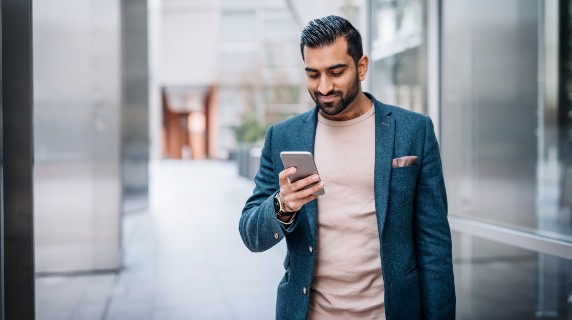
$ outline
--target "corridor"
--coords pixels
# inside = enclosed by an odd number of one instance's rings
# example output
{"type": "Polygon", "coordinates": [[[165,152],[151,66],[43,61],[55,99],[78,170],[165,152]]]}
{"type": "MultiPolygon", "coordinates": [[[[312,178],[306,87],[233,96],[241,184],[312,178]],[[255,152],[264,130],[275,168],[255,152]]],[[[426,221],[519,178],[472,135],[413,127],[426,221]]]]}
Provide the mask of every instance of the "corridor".
{"type": "Polygon", "coordinates": [[[238,233],[238,221],[243,204],[252,191],[253,183],[237,175],[236,165],[231,162],[207,161],[161,161],[150,164],[150,207],[147,211],[128,213],[123,219],[123,253],[124,269],[115,275],[110,273],[66,276],[43,276],[36,280],[37,319],[63,319],[76,320],[93,319],[136,320],[155,319],[159,320],[182,319],[273,319],[275,309],[276,287],[283,274],[282,262],[286,251],[284,242],[264,253],[250,253],[243,244],[238,233]]]}

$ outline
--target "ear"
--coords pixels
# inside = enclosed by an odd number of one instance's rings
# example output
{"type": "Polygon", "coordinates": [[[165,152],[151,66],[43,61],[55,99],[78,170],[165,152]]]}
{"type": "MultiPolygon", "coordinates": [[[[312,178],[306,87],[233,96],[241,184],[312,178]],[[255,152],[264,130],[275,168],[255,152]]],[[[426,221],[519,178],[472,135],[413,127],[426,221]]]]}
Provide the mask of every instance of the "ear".
{"type": "Polygon", "coordinates": [[[369,58],[367,55],[363,55],[358,62],[357,65],[359,79],[360,81],[364,81],[366,77],[368,69],[369,63],[369,58]]]}

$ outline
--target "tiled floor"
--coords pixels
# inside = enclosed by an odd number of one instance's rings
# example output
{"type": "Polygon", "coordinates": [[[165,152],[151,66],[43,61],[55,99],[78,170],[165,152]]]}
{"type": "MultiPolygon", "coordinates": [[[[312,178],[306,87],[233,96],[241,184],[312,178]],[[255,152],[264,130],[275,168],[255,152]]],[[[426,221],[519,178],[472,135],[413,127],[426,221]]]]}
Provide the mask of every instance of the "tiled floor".
{"type": "Polygon", "coordinates": [[[118,274],[101,274],[61,277],[41,277],[36,280],[37,320],[70,319],[115,319],[119,320],[172,319],[274,319],[276,287],[283,273],[282,261],[286,250],[283,242],[265,253],[252,253],[245,248],[238,233],[238,221],[243,204],[252,191],[253,183],[237,176],[235,163],[226,162],[188,162],[162,161],[151,165],[151,209],[141,212],[131,213],[124,218],[124,269],[118,274]]]}

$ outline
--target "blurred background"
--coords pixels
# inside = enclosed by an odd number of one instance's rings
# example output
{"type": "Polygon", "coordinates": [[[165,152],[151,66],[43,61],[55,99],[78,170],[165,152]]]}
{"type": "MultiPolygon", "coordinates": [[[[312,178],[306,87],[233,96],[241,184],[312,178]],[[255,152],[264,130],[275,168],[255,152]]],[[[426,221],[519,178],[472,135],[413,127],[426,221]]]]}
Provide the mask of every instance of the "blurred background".
{"type": "Polygon", "coordinates": [[[283,274],[284,242],[264,253],[249,253],[238,235],[238,222],[243,204],[251,193],[265,130],[269,125],[312,108],[298,43],[300,30],[311,19],[331,14],[346,16],[361,32],[371,68],[363,87],[379,100],[431,116],[441,148],[449,205],[449,220],[452,228],[458,319],[572,319],[572,0],[338,0],[334,1],[270,0],[1,0],[1,147],[0,312],[3,319],[274,319],[276,287],[283,274]]]}

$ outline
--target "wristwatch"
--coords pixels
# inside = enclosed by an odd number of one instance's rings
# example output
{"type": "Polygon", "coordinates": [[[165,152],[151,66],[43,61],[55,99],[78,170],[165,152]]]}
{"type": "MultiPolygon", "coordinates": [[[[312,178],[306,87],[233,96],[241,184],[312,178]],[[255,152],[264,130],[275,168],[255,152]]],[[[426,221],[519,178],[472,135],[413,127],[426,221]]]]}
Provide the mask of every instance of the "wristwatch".
{"type": "Polygon", "coordinates": [[[284,206],[280,197],[280,193],[278,192],[277,192],[274,198],[274,206],[275,212],[278,217],[289,217],[295,214],[297,212],[287,212],[284,210],[284,206]]]}

